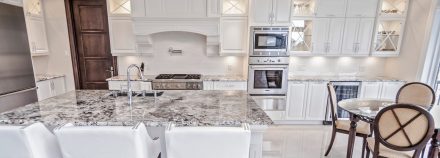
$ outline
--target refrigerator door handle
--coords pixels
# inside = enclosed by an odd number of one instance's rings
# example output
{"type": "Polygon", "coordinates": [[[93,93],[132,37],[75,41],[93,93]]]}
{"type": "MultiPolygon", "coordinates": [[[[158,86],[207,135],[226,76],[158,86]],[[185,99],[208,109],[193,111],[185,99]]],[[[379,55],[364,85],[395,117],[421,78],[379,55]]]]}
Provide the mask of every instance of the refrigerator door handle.
{"type": "Polygon", "coordinates": [[[0,94],[0,98],[6,97],[12,95],[21,93],[30,91],[39,89],[36,87],[34,87],[32,88],[27,89],[14,92],[1,95],[0,94]]]}

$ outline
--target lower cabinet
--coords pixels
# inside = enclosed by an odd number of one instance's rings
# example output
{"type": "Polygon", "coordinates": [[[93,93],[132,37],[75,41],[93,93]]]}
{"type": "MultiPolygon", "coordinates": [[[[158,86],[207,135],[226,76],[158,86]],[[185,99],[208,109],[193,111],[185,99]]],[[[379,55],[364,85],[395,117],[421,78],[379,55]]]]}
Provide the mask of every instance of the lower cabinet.
{"type": "MultiPolygon", "coordinates": [[[[133,91],[147,91],[152,90],[152,86],[151,82],[137,81],[132,81],[131,83],[131,87],[133,91]]],[[[128,89],[128,82],[126,81],[108,81],[108,84],[109,90],[122,91],[127,91],[128,89]]]]}
{"type": "Polygon", "coordinates": [[[65,79],[64,77],[59,77],[61,78],[56,78],[48,80],[42,81],[37,82],[36,84],[38,88],[37,90],[38,98],[39,101],[52,97],[63,94],[66,92],[65,79]]]}
{"type": "Polygon", "coordinates": [[[387,82],[362,82],[362,84],[360,98],[373,99],[384,99],[395,100],[398,92],[401,87],[406,83],[404,82],[398,81],[392,82],[394,81],[391,81],[387,82]]]}
{"type": "Polygon", "coordinates": [[[203,84],[203,90],[247,90],[247,81],[204,81],[203,84]]]}
{"type": "Polygon", "coordinates": [[[327,103],[328,94],[326,86],[328,82],[315,82],[301,81],[299,82],[289,82],[289,88],[287,96],[287,104],[286,108],[287,112],[285,120],[325,120],[325,115],[327,103]]]}

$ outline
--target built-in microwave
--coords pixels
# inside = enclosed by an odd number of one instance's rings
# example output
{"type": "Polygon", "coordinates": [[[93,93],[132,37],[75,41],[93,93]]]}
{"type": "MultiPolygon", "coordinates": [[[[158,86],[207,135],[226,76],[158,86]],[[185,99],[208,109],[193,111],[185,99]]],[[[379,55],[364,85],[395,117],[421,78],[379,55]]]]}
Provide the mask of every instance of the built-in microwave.
{"type": "Polygon", "coordinates": [[[289,34],[289,28],[287,27],[252,27],[251,30],[252,31],[251,36],[250,42],[251,44],[251,56],[287,56],[287,53],[289,48],[288,44],[289,34]]]}

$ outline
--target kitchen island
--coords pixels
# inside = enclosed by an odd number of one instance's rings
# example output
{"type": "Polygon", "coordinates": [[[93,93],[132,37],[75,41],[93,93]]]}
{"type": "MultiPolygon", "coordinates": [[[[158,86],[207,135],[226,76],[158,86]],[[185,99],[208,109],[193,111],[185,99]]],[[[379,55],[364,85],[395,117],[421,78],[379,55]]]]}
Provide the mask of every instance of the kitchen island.
{"type": "MultiPolygon", "coordinates": [[[[129,126],[134,125],[139,122],[143,122],[150,131],[153,137],[160,137],[162,142],[163,152],[165,154],[164,133],[165,127],[172,122],[177,126],[239,126],[243,123],[248,123],[251,127],[252,134],[251,149],[251,158],[262,158],[262,139],[263,133],[267,126],[273,123],[267,115],[245,91],[164,91],[163,95],[156,98],[152,97],[133,97],[132,103],[128,101],[128,97],[124,96],[114,97],[110,91],[102,90],[80,90],[71,92],[28,105],[0,114],[0,124],[15,125],[25,125],[37,122],[41,122],[49,127],[54,127],[69,123],[74,123],[75,125],[114,126],[129,126]]],[[[166,154],[161,155],[166,158],[166,154]]]]}

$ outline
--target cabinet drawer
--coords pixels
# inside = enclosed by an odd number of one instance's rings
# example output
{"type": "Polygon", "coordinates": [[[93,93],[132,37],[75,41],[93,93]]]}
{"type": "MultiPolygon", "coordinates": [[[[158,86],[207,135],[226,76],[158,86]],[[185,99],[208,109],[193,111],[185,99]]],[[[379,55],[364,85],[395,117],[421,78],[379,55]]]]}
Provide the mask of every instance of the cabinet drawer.
{"type": "Polygon", "coordinates": [[[216,82],[214,82],[214,90],[247,90],[247,82],[233,81],[224,81],[226,82],[220,81],[216,82]]]}
{"type": "MultiPolygon", "coordinates": [[[[131,87],[133,91],[140,91],[147,90],[151,90],[151,82],[131,81],[131,87]]],[[[128,90],[127,83],[128,85],[127,81],[110,81],[108,82],[109,88],[109,90],[113,90],[126,91],[128,90]]]]}

